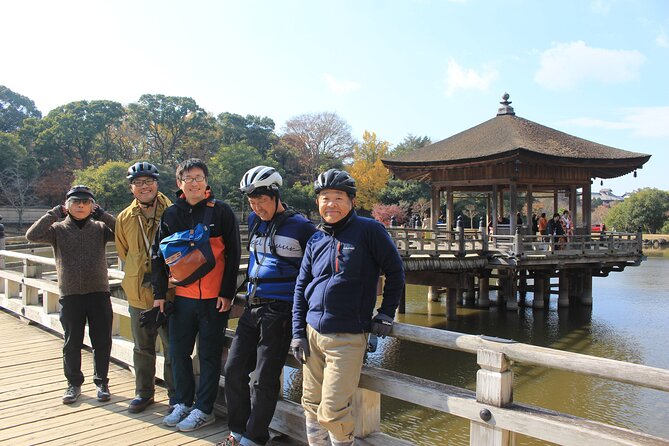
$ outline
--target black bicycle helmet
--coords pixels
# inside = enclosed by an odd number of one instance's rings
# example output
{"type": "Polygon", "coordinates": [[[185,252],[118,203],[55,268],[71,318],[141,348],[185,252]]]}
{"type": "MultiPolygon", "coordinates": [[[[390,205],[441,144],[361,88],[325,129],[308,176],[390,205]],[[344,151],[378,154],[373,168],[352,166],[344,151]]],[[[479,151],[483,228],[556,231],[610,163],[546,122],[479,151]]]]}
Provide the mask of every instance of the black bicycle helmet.
{"type": "Polygon", "coordinates": [[[333,168],[328,170],[325,172],[320,174],[314,184],[315,193],[317,194],[324,189],[331,189],[340,190],[345,192],[352,196],[355,196],[357,191],[355,180],[351,177],[349,173],[345,171],[333,168]]]}
{"type": "Polygon", "coordinates": [[[129,167],[127,173],[127,179],[131,181],[136,178],[141,177],[150,177],[158,179],[159,175],[158,169],[152,164],[144,161],[145,162],[138,162],[129,167]]]}

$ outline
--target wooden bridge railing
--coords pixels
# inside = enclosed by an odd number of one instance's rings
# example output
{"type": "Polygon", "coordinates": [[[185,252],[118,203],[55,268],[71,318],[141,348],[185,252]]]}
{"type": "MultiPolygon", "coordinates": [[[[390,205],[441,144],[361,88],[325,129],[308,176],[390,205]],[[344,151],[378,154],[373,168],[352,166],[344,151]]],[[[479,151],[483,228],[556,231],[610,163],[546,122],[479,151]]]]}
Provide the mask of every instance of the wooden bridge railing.
{"type": "MultiPolygon", "coordinates": [[[[584,374],[669,392],[669,370],[523,344],[508,340],[478,336],[397,323],[390,334],[399,339],[475,354],[480,368],[476,376],[476,392],[368,365],[363,368],[355,404],[357,426],[355,435],[365,438],[361,444],[374,445],[413,444],[380,433],[380,395],[385,395],[470,420],[470,445],[511,445],[514,432],[562,445],[669,445],[669,440],[533,406],[513,402],[513,378],[512,361],[584,374]]],[[[22,272],[0,268],[0,306],[51,329],[63,333],[58,318],[58,286],[54,280],[39,277],[40,265],[53,265],[53,259],[0,249],[0,258],[20,259],[23,263],[22,272]]],[[[304,442],[303,412],[298,404],[280,400],[272,427],[304,442]]],[[[132,342],[119,335],[119,317],[128,317],[127,304],[121,299],[113,298],[114,324],[112,357],[132,366],[132,342]]],[[[123,278],[123,271],[109,269],[110,279],[123,278]]],[[[298,366],[290,356],[286,364],[294,367],[298,366]]],[[[160,363],[156,370],[159,378],[163,367],[160,363]]]]}

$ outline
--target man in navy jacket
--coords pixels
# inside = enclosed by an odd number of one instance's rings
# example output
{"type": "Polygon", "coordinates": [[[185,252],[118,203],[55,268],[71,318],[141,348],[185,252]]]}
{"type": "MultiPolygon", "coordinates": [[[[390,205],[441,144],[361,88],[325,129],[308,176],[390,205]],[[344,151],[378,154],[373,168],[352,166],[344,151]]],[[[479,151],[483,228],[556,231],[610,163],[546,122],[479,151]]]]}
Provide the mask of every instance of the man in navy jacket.
{"type": "Polygon", "coordinates": [[[328,436],[333,446],[353,445],[354,441],[354,422],[351,405],[353,396],[358,384],[369,332],[381,336],[389,334],[404,285],[404,274],[402,261],[393,242],[382,224],[374,220],[357,216],[353,208],[356,191],[355,180],[345,171],[330,169],[319,176],[315,183],[316,199],[322,221],[319,232],[315,233],[308,242],[295,289],[293,308],[293,338],[291,348],[293,355],[304,364],[302,404],[305,410],[308,442],[311,446],[328,444],[328,436]],[[377,300],[377,281],[382,271],[386,278],[382,302],[373,318],[372,314],[377,300]]]}

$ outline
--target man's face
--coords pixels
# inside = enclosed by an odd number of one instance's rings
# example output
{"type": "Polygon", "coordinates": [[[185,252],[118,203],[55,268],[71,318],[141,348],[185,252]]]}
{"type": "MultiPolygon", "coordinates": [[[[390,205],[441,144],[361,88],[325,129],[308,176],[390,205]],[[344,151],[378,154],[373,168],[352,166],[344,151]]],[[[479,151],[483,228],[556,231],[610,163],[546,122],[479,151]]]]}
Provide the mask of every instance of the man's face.
{"type": "Polygon", "coordinates": [[[156,197],[158,190],[158,181],[152,177],[144,176],[142,177],[138,177],[132,180],[130,184],[131,191],[133,195],[140,203],[147,204],[152,204],[156,197]]]}
{"type": "Polygon", "coordinates": [[[202,169],[198,168],[194,168],[183,172],[181,178],[177,180],[177,185],[184,193],[186,200],[189,204],[195,204],[205,199],[207,184],[207,180],[202,169]]]}
{"type": "Polygon", "coordinates": [[[276,211],[276,206],[275,199],[266,195],[261,195],[257,196],[249,196],[248,199],[251,208],[258,216],[262,221],[270,221],[273,217],[276,211]]]}
{"type": "Polygon", "coordinates": [[[325,189],[320,192],[316,200],[320,214],[324,221],[329,224],[333,224],[343,219],[352,210],[354,203],[347,193],[339,190],[331,189],[325,189]]]}
{"type": "Polygon", "coordinates": [[[82,220],[88,217],[92,212],[93,208],[93,204],[91,200],[87,198],[70,198],[68,205],[68,212],[71,217],[77,220],[82,220]]]}

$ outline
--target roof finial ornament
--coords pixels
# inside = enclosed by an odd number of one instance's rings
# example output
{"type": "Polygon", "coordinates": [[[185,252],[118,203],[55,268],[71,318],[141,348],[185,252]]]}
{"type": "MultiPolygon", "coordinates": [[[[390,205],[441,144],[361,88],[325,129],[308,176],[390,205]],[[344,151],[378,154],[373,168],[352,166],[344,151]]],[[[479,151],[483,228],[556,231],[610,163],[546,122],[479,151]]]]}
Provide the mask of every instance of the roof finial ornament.
{"type": "Polygon", "coordinates": [[[508,100],[510,96],[506,91],[502,97],[503,101],[499,102],[502,106],[498,108],[497,116],[504,115],[515,115],[514,109],[510,105],[512,102],[508,100]]]}

